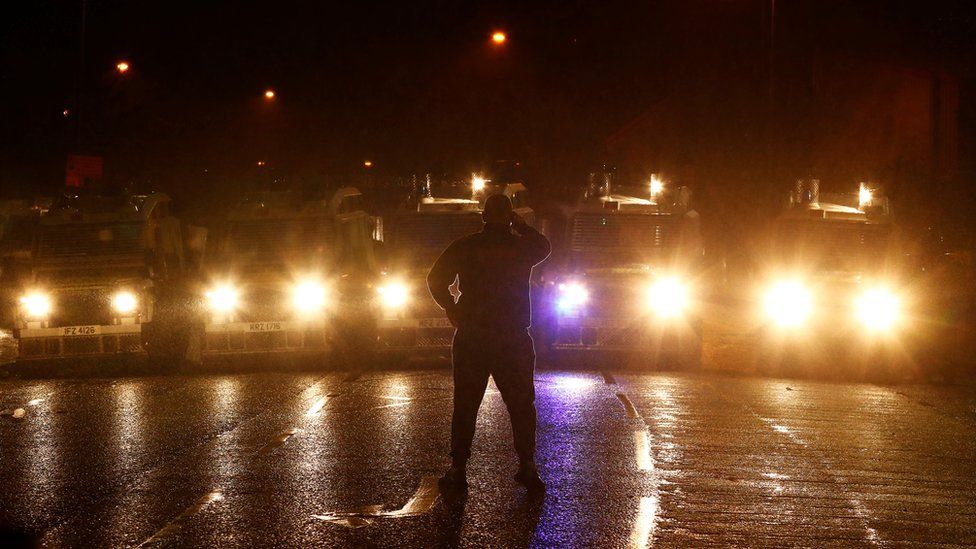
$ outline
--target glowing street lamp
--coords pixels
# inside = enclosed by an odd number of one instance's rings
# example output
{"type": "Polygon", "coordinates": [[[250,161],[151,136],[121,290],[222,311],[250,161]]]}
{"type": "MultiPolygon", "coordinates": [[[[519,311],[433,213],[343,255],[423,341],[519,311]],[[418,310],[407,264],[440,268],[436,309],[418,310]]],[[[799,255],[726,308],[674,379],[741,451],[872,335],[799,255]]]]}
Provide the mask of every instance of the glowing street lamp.
{"type": "Polygon", "coordinates": [[[504,44],[507,40],[507,36],[505,32],[499,31],[494,31],[491,36],[491,40],[494,44],[499,45],[504,44]]]}
{"type": "Polygon", "coordinates": [[[365,168],[369,168],[373,165],[372,161],[368,160],[363,161],[363,165],[365,168]]]}
{"type": "Polygon", "coordinates": [[[264,92],[264,96],[266,100],[273,100],[276,96],[276,92],[272,89],[268,89],[264,92]]]}
{"type": "Polygon", "coordinates": [[[119,73],[123,74],[129,71],[130,67],[129,63],[125,61],[121,61],[116,64],[116,68],[119,73]]]}

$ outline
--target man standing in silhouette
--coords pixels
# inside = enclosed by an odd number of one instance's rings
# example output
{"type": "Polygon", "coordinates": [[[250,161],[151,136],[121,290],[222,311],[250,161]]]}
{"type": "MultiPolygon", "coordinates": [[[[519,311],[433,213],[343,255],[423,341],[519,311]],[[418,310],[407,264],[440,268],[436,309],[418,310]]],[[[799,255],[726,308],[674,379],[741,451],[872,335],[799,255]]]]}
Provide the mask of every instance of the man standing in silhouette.
{"type": "Polygon", "coordinates": [[[514,212],[511,200],[506,195],[496,194],[488,197],[483,210],[484,230],[454,241],[436,261],[427,278],[428,287],[434,299],[445,311],[456,331],[453,343],[454,400],[451,437],[452,466],[441,479],[441,488],[466,489],[466,463],[469,457],[479,408],[490,376],[494,379],[510,414],[515,446],[521,464],[514,479],[534,492],[544,490],[545,486],[539,476],[535,463],[536,412],[533,379],[535,355],[532,339],[528,333],[530,322],[530,277],[532,268],[547,258],[550,252],[549,241],[514,212]],[[456,281],[460,296],[456,301],[448,288],[456,281]]]}

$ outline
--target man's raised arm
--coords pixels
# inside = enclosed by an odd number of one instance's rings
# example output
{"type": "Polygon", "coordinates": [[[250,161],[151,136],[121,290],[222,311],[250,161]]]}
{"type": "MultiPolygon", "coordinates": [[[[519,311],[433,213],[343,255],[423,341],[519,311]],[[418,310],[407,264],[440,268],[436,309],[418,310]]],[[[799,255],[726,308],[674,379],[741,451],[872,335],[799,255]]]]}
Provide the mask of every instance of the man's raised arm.
{"type": "Polygon", "coordinates": [[[512,226],[513,230],[521,236],[523,246],[531,261],[532,265],[537,265],[546,259],[551,254],[551,245],[548,239],[540,232],[526,223],[521,217],[516,215],[512,226]]]}

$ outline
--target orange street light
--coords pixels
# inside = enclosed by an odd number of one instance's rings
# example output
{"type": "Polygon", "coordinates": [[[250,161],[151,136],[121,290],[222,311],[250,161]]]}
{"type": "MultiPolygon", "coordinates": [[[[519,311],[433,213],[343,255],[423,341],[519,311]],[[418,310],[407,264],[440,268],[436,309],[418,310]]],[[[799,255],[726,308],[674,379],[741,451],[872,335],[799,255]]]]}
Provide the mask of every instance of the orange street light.
{"type": "Polygon", "coordinates": [[[264,161],[258,161],[257,164],[260,167],[262,167],[266,165],[266,162],[264,161]]]}
{"type": "Polygon", "coordinates": [[[368,168],[372,167],[373,163],[369,160],[365,160],[363,164],[364,167],[368,168]]]}
{"type": "Polygon", "coordinates": [[[504,32],[500,31],[496,31],[491,35],[491,39],[494,44],[499,45],[503,44],[507,40],[507,36],[504,32]]]}
{"type": "Polygon", "coordinates": [[[117,71],[121,74],[125,73],[130,69],[130,65],[125,61],[120,61],[116,66],[117,71]]]}
{"type": "Polygon", "coordinates": [[[267,89],[264,93],[264,97],[268,100],[272,100],[274,99],[276,95],[275,91],[271,89],[267,89]]]}

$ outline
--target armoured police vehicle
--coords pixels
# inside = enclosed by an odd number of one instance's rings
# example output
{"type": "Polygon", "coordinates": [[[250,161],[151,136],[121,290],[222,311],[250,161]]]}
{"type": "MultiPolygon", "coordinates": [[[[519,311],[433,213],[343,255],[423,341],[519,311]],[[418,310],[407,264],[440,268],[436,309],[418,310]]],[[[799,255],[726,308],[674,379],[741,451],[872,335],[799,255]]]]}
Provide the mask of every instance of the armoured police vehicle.
{"type": "Polygon", "coordinates": [[[561,255],[551,261],[545,272],[545,298],[535,306],[534,319],[542,328],[543,342],[553,361],[576,361],[597,352],[618,356],[624,364],[641,367],[649,365],[695,367],[701,362],[701,324],[696,301],[700,291],[698,279],[703,254],[698,213],[691,207],[691,192],[687,187],[670,188],[657,176],[633,185],[617,184],[611,171],[591,174],[584,196],[568,217],[561,255]]]}
{"type": "Polygon", "coordinates": [[[159,295],[183,273],[183,252],[180,221],[172,215],[170,197],[158,193],[145,195],[125,194],[105,196],[86,192],[82,189],[65,194],[45,213],[39,217],[33,239],[30,276],[23,282],[18,301],[18,325],[15,333],[19,341],[19,359],[26,360],[74,356],[101,356],[149,353],[162,360],[180,349],[172,344],[172,334],[163,329],[152,330],[159,295]]]}
{"type": "Polygon", "coordinates": [[[285,356],[331,355],[335,351],[349,351],[350,357],[356,348],[371,348],[373,329],[370,286],[376,267],[373,252],[369,216],[362,208],[362,195],[357,189],[346,187],[334,191],[329,199],[307,200],[293,192],[258,192],[249,194],[231,210],[209,245],[205,261],[203,357],[208,358],[259,354],[285,356]]]}
{"type": "MultiPolygon", "coordinates": [[[[896,358],[887,352],[896,352],[908,322],[900,248],[889,200],[864,182],[846,193],[822,193],[818,180],[800,180],[789,193],[768,237],[761,286],[757,291],[762,329],[759,366],[762,370],[777,372],[788,367],[813,364],[826,369],[864,369],[881,357],[896,358]],[[826,360],[840,353],[857,362],[826,360]]],[[[821,373],[842,374],[854,372],[831,371],[821,373]]]]}
{"type": "Polygon", "coordinates": [[[530,224],[535,224],[535,215],[528,203],[526,186],[519,182],[496,184],[479,176],[475,176],[463,186],[451,185],[447,187],[463,188],[462,197],[436,197],[428,182],[417,198],[406,201],[392,218],[387,235],[387,255],[384,275],[376,291],[379,308],[378,329],[378,351],[381,356],[400,359],[416,356],[436,357],[449,355],[454,329],[443,311],[430,296],[426,284],[427,273],[440,254],[456,239],[481,230],[483,225],[481,214],[485,200],[491,194],[505,194],[511,198],[515,211],[530,224]]]}

